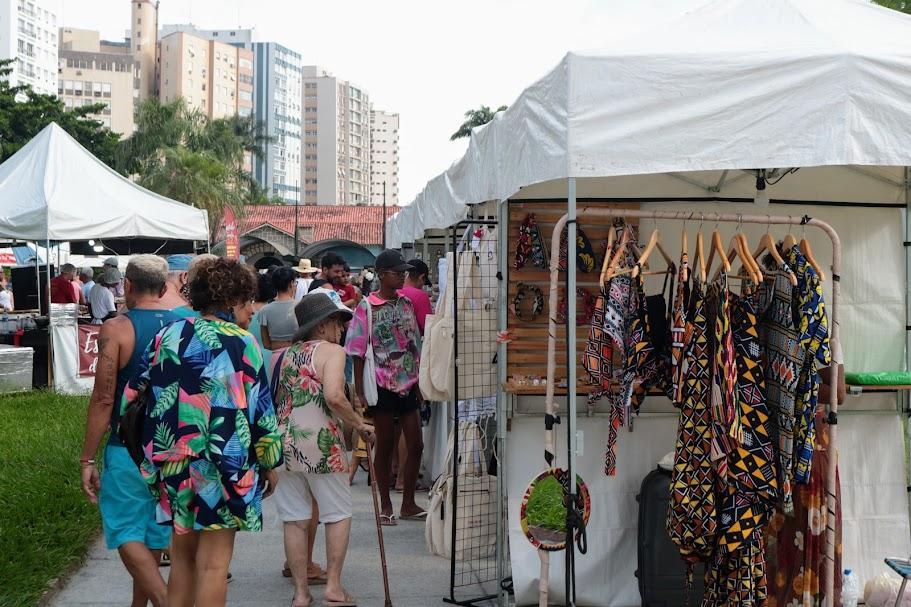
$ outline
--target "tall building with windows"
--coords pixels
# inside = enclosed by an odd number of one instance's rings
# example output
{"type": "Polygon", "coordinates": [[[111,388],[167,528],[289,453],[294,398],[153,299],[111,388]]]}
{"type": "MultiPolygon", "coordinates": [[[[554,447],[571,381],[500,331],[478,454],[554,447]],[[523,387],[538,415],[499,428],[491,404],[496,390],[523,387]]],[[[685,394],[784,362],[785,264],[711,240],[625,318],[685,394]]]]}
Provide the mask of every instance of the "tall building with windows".
{"type": "Polygon", "coordinates": [[[253,111],[253,52],[236,46],[210,40],[182,31],[175,31],[159,41],[159,96],[164,103],[183,96],[189,107],[199,110],[214,119],[238,114],[248,115],[253,111]]]}
{"type": "Polygon", "coordinates": [[[399,114],[378,110],[370,110],[371,140],[370,171],[371,176],[370,197],[370,204],[383,204],[385,195],[385,201],[387,205],[397,205],[399,196],[399,178],[398,174],[399,156],[399,114]]]}
{"type": "Polygon", "coordinates": [[[254,116],[264,125],[266,133],[272,140],[268,145],[265,156],[255,158],[253,175],[270,197],[277,197],[288,203],[303,202],[301,190],[305,187],[302,169],[302,74],[301,55],[279,44],[270,42],[257,42],[252,44],[255,57],[254,116]]]}
{"type": "Polygon", "coordinates": [[[304,159],[301,169],[301,180],[304,190],[303,201],[307,204],[367,204],[370,199],[370,152],[371,146],[369,97],[363,89],[350,82],[338,78],[319,66],[305,66],[303,70],[303,148],[304,159]]]}
{"type": "Polygon", "coordinates": [[[57,93],[58,24],[55,10],[56,4],[45,0],[0,0],[0,59],[16,59],[11,66],[13,71],[9,78],[11,85],[29,85],[37,92],[53,95],[57,93]]]}
{"type": "Polygon", "coordinates": [[[57,93],[67,109],[100,103],[105,106],[100,112],[92,116],[114,131],[125,137],[134,131],[134,111],[140,95],[139,65],[135,61],[127,43],[117,43],[100,40],[98,31],[62,27],[59,31],[58,84],[57,93]]]}
{"type": "Polygon", "coordinates": [[[159,76],[158,72],[157,55],[158,29],[158,0],[131,0],[131,26],[129,32],[130,48],[134,59],[138,65],[139,97],[140,102],[157,95],[157,89],[159,76]]]}

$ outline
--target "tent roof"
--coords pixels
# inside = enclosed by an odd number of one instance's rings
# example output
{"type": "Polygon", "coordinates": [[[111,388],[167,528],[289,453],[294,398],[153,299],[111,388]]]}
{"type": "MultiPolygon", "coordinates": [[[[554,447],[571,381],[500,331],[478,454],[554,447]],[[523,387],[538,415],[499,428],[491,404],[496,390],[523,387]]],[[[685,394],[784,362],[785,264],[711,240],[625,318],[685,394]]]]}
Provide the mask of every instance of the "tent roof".
{"type": "Polygon", "coordinates": [[[96,158],[55,123],[51,123],[15,154],[0,165],[0,237],[39,241],[49,239],[59,241],[74,241],[90,239],[142,237],[147,238],[204,241],[208,239],[208,222],[206,212],[161,196],[142,188],[119,174],[96,158]]]}
{"type": "MultiPolygon", "coordinates": [[[[598,51],[569,53],[553,71],[526,89],[509,109],[472,133],[467,151],[449,170],[430,181],[416,200],[411,223],[392,218],[389,239],[394,245],[427,228],[443,228],[464,216],[467,205],[513,197],[534,198],[554,195],[554,183],[570,177],[601,182],[578,185],[594,195],[613,196],[617,182],[640,197],[707,196],[750,196],[755,193],[755,175],[749,180],[745,170],[799,167],[855,167],[850,178],[870,186],[848,202],[904,202],[905,180],[899,168],[911,165],[911,107],[907,102],[911,79],[911,16],[873,5],[866,0],[715,0],[693,2],[694,9],[678,18],[630,36],[617,38],[598,51]],[[690,176],[701,171],[695,184],[674,176],[690,176]],[[400,230],[417,220],[420,229],[400,230]]],[[[819,171],[802,170],[768,189],[772,199],[846,200],[844,192],[827,184],[819,171]]]]}

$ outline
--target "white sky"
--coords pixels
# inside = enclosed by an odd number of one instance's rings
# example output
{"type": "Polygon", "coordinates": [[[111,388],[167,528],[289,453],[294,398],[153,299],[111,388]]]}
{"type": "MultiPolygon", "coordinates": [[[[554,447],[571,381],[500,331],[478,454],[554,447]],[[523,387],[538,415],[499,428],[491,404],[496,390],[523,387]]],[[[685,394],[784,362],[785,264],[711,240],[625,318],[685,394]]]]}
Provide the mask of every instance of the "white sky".
{"type": "MultiPolygon", "coordinates": [[[[495,107],[513,102],[522,90],[551,70],[569,50],[599,48],[610,36],[625,35],[701,2],[686,0],[388,0],[160,0],[159,24],[191,22],[203,28],[254,27],[256,41],[275,41],[301,53],[305,64],[316,64],[367,89],[375,108],[400,113],[400,203],[409,203],[425,184],[462,155],[468,141],[449,142],[449,136],[460,126],[465,111],[483,104],[495,107]]],[[[119,41],[129,26],[130,0],[60,0],[59,24],[102,31],[102,37],[119,41]]]]}

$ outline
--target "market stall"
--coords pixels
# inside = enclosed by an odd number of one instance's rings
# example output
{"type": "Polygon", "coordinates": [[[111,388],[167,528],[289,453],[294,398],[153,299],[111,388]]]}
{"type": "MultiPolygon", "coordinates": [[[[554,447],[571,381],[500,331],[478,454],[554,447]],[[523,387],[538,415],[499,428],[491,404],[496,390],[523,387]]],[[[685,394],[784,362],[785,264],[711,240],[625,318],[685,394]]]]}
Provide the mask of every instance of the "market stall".
{"type": "MultiPolygon", "coordinates": [[[[639,219],[643,239],[658,226],[667,251],[680,251],[681,222],[688,216],[690,233],[712,212],[820,219],[832,225],[844,244],[839,320],[846,370],[904,370],[907,316],[906,205],[911,204],[911,116],[904,91],[911,89],[911,18],[864,2],[840,1],[707,2],[678,20],[612,43],[597,52],[572,54],[484,128],[474,131],[466,155],[429,187],[417,198],[418,207],[392,219],[387,237],[393,246],[418,239],[425,229],[446,227],[423,218],[467,213],[469,205],[500,200],[509,222],[500,247],[511,266],[521,223],[537,209],[548,248],[553,234],[547,229],[568,212],[568,292],[595,287],[597,274],[575,269],[577,227],[587,232],[595,251],[607,225],[575,214],[581,206],[629,206],[648,212],[670,208],[678,219],[639,219]]],[[[565,420],[557,427],[556,464],[583,473],[592,499],[588,554],[575,556],[578,605],[637,605],[635,496],[645,474],[674,447],[675,414],[667,398],[648,397],[633,431],[619,437],[616,476],[604,476],[605,409],[596,404],[591,417],[579,418],[585,447],[567,450],[563,435],[575,441],[576,411],[587,412],[583,371],[569,377],[557,344],[555,383],[564,380],[579,397],[557,400],[565,420]]],[[[888,392],[849,398],[840,420],[839,447],[842,482],[843,562],[866,578],[883,571],[882,557],[909,552],[907,503],[903,500],[902,394],[888,392]],[[877,436],[877,445],[861,449],[862,436],[877,436]]],[[[500,437],[505,462],[512,575],[518,604],[538,602],[538,555],[519,526],[521,497],[533,474],[547,466],[540,449],[545,405],[546,329],[540,325],[560,311],[545,305],[534,326],[509,320],[517,335],[500,360],[506,382],[500,396],[500,415],[514,414],[510,432],[500,437]]],[[[502,306],[514,300],[520,282],[548,286],[546,271],[531,268],[504,272],[502,306]]],[[[809,227],[805,234],[830,280],[822,286],[828,301],[832,299],[832,244],[809,227]]],[[[568,297],[559,336],[576,333],[573,321],[587,298],[568,297]]],[[[563,602],[563,559],[553,559],[550,572],[550,601],[563,602]]],[[[724,228],[725,247],[733,231],[744,232],[752,244],[768,230],[781,239],[786,233],[759,225],[724,228]]],[[[574,359],[585,349],[579,340],[574,359]]]]}
{"type": "MultiPolygon", "coordinates": [[[[137,239],[154,241],[157,247],[170,245],[192,252],[195,242],[208,242],[209,233],[207,212],[163,197],[138,186],[97,159],[53,122],[0,166],[0,237],[36,243],[49,251],[53,245],[65,242],[80,244],[91,240],[107,255],[120,253],[117,243],[127,243],[137,239]]],[[[54,385],[58,390],[69,393],[90,391],[93,382],[89,368],[80,371],[77,350],[92,339],[87,335],[78,342],[77,310],[62,309],[50,310],[37,298],[38,304],[30,313],[38,326],[51,326],[53,352],[54,385]]],[[[44,266],[33,273],[37,292],[46,289],[47,279],[53,273],[48,254],[44,266]]]]}

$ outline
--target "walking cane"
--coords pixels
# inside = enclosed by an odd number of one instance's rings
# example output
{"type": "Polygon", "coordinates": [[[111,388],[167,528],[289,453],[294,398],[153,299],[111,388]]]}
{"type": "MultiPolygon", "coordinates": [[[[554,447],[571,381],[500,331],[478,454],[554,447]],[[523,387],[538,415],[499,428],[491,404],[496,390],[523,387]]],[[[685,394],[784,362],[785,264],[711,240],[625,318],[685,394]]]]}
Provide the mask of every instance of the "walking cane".
{"type": "Polygon", "coordinates": [[[383,535],[381,527],[379,499],[377,489],[377,478],[375,471],[373,460],[372,446],[369,442],[365,441],[367,448],[367,457],[371,481],[370,483],[372,492],[376,527],[377,531],[383,577],[385,597],[384,607],[393,607],[390,595],[387,566],[383,535]]]}

